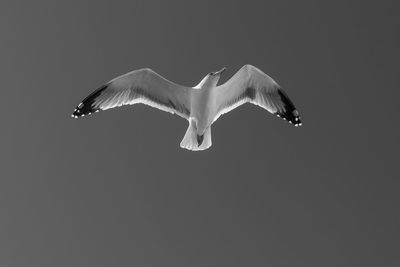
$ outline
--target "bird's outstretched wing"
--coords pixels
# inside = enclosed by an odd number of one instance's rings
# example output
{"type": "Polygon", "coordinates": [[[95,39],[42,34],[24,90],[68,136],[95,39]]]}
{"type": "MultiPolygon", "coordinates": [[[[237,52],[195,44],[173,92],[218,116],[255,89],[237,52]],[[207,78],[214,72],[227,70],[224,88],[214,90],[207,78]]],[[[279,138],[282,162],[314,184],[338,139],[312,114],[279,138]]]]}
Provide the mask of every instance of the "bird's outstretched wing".
{"type": "Polygon", "coordinates": [[[188,120],[190,113],[190,94],[191,88],[182,86],[174,83],[164,78],[160,75],[150,69],[142,69],[130,72],[114,79],[97,89],[84,99],[76,108],[72,115],[75,119],[95,112],[125,105],[130,105],[138,103],[143,103],[161,110],[176,114],[188,120]]]}
{"type": "Polygon", "coordinates": [[[273,79],[254,66],[249,65],[245,65],[230,79],[222,85],[216,87],[216,113],[213,121],[215,121],[222,115],[247,102],[257,105],[282,118],[297,126],[301,125],[299,113],[287,95],[273,79]]]}

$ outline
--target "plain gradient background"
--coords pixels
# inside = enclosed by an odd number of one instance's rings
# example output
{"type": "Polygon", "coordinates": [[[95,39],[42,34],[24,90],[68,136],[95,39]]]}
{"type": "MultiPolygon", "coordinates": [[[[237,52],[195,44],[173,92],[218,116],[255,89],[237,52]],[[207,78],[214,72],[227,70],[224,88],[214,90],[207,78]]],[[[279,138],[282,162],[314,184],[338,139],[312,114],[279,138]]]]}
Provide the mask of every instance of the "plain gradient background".
{"type": "Polygon", "coordinates": [[[399,5],[396,1],[29,1],[0,1],[1,132],[0,211],[0,267],[138,266],[142,267],[343,266],[400,266],[399,127],[399,5]],[[255,65],[274,78],[285,90],[301,112],[304,126],[297,128],[255,106],[245,105],[220,118],[212,127],[213,146],[207,151],[195,153],[181,149],[179,145],[188,123],[176,116],[142,105],[120,108],[76,120],[70,117],[75,106],[94,89],[116,76],[138,68],[149,67],[172,81],[189,86],[197,84],[208,72],[228,67],[220,82],[225,81],[246,63],[255,65]]]}

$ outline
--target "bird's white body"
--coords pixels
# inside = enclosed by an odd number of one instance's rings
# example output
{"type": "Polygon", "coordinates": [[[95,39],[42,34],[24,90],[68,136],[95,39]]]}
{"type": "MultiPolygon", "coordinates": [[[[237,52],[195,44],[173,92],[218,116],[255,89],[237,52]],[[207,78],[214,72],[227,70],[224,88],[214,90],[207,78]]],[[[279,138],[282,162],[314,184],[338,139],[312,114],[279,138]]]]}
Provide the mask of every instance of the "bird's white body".
{"type": "Polygon", "coordinates": [[[181,147],[191,150],[203,150],[208,148],[212,145],[211,136],[211,126],[215,109],[214,101],[215,99],[215,91],[216,85],[212,83],[206,83],[208,82],[195,86],[191,92],[190,98],[191,112],[189,118],[189,126],[183,139],[181,143],[181,147]],[[204,135],[204,139],[200,146],[198,145],[197,138],[197,134],[204,135]]]}
{"type": "Polygon", "coordinates": [[[249,102],[259,106],[287,120],[297,126],[301,125],[299,114],[292,103],[276,82],[263,72],[251,65],[245,65],[229,80],[225,84],[217,86],[221,74],[225,69],[209,74],[197,85],[193,87],[186,87],[171,82],[149,69],[142,69],[125,74],[114,79],[95,91],[83,100],[75,110],[72,116],[76,118],[99,111],[123,105],[141,103],[169,112],[175,113],[189,121],[189,126],[181,143],[181,147],[191,150],[203,150],[208,148],[212,145],[211,138],[211,125],[223,114],[245,103],[249,102]]]}
{"type": "Polygon", "coordinates": [[[198,89],[194,89],[191,94],[191,112],[190,117],[197,121],[197,128],[200,130],[204,130],[207,126],[211,124],[215,105],[214,106],[213,100],[215,100],[214,96],[216,87],[212,85],[207,85],[198,89]]]}

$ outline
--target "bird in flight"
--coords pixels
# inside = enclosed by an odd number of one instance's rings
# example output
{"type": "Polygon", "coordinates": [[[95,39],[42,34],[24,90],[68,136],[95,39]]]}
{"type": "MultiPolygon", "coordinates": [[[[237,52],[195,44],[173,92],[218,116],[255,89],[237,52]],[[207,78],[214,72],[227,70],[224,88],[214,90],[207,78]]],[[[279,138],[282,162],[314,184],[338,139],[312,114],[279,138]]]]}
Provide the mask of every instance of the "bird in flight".
{"type": "Polygon", "coordinates": [[[93,92],[82,101],[73,112],[72,117],[77,118],[92,114],[101,110],[105,110],[125,105],[132,105],[138,103],[145,104],[158,109],[178,115],[188,121],[189,125],[180,146],[186,149],[196,151],[208,149],[212,145],[211,136],[211,125],[222,115],[245,103],[255,104],[280,117],[297,127],[302,125],[298,111],[287,95],[273,79],[257,68],[251,65],[245,65],[222,85],[216,86],[226,68],[207,74],[195,87],[188,87],[176,84],[166,79],[152,70],[147,68],[133,71],[113,79],[93,92]]]}

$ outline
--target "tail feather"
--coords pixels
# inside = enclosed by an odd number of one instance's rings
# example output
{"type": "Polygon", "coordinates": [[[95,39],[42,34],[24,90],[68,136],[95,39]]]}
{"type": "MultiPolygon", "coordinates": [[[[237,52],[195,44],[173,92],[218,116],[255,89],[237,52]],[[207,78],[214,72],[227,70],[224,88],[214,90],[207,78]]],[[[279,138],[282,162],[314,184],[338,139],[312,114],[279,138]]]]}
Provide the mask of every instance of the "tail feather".
{"type": "Polygon", "coordinates": [[[186,149],[195,151],[199,151],[207,149],[212,145],[211,136],[211,127],[208,128],[205,132],[202,141],[199,146],[199,141],[194,123],[190,120],[189,126],[187,130],[183,139],[180,144],[181,147],[186,149]]]}

